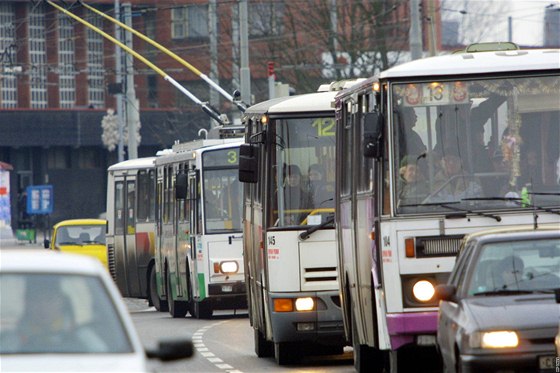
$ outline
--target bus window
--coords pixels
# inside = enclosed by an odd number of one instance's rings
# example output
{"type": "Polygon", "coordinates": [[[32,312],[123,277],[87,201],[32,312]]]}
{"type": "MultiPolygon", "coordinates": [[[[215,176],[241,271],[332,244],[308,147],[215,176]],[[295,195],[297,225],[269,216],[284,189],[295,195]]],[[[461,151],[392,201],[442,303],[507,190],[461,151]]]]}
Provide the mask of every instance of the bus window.
{"type": "Polygon", "coordinates": [[[127,234],[135,234],[135,226],[136,220],[135,222],[136,215],[135,217],[136,195],[136,186],[134,181],[128,181],[127,184],[127,211],[128,213],[126,218],[127,224],[127,234]]]}
{"type": "Polygon", "coordinates": [[[115,211],[114,210],[115,222],[115,235],[122,235],[124,232],[124,224],[125,218],[124,220],[125,215],[124,210],[124,183],[121,181],[117,181],[115,184],[115,203],[114,207],[115,211]]]}

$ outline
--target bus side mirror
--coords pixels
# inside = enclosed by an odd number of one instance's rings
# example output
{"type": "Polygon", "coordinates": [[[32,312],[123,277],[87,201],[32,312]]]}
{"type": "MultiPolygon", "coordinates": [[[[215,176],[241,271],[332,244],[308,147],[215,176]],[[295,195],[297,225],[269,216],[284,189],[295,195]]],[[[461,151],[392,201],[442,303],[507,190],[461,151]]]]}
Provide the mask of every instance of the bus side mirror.
{"type": "Polygon", "coordinates": [[[176,200],[182,200],[186,199],[187,195],[188,182],[187,179],[187,174],[183,172],[181,172],[176,175],[175,186],[175,196],[176,200]]]}
{"type": "Polygon", "coordinates": [[[246,183],[256,183],[258,179],[258,164],[259,144],[244,144],[240,145],[239,154],[239,181],[246,183]]]}
{"type": "Polygon", "coordinates": [[[366,158],[374,158],[379,159],[382,155],[382,144],[383,117],[380,113],[376,112],[370,112],[365,114],[363,119],[364,123],[364,132],[363,153],[366,158]]]}

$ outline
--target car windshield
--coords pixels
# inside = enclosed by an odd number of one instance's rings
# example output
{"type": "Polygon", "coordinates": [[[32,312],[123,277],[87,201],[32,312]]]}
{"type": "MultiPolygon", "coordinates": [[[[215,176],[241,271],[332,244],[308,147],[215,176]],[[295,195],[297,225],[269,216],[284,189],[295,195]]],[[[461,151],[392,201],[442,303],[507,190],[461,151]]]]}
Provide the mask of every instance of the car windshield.
{"type": "Polygon", "coordinates": [[[482,247],[478,257],[473,264],[468,290],[469,295],[478,295],[525,291],[550,291],[560,287],[560,239],[546,239],[524,240],[512,242],[499,242],[486,244],[482,247]]]}
{"type": "Polygon", "coordinates": [[[101,280],[93,276],[49,274],[1,273],[0,278],[0,354],[41,353],[129,353],[133,352],[132,346],[122,322],[101,280]]]}
{"type": "Polygon", "coordinates": [[[58,228],[56,232],[55,243],[56,246],[65,245],[81,245],[96,244],[105,245],[105,225],[75,225],[73,226],[62,226],[58,228]]]}

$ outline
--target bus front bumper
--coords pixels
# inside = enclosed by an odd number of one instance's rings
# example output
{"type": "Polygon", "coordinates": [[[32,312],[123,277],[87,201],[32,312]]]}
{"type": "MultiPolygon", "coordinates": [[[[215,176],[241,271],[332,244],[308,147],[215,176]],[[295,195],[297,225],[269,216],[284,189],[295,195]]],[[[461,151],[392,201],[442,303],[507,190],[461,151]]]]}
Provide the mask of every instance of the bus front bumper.
{"type": "Polygon", "coordinates": [[[344,345],[345,343],[343,319],[339,302],[339,295],[338,291],[329,291],[325,292],[285,293],[271,293],[269,298],[271,314],[273,341],[277,343],[286,342],[309,342],[327,345],[344,345]],[[274,299],[311,297],[317,300],[317,310],[309,311],[274,312],[274,299]]]}

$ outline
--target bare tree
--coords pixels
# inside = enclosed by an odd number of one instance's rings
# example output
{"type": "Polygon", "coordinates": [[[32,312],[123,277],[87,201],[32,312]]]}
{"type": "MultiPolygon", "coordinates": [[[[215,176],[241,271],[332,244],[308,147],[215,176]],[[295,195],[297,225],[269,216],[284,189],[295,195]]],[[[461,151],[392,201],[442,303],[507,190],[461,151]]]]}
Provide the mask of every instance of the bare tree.
{"type": "Polygon", "coordinates": [[[252,65],[265,67],[268,61],[274,61],[278,79],[295,87],[299,94],[316,90],[319,84],[334,80],[362,77],[368,77],[381,70],[388,68],[395,59],[394,54],[408,49],[408,2],[403,0],[353,0],[349,1],[317,0],[256,0],[250,1],[251,59],[252,65]]]}

